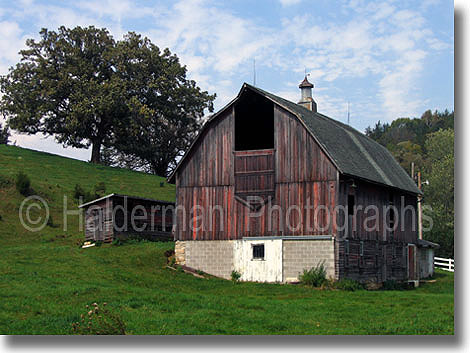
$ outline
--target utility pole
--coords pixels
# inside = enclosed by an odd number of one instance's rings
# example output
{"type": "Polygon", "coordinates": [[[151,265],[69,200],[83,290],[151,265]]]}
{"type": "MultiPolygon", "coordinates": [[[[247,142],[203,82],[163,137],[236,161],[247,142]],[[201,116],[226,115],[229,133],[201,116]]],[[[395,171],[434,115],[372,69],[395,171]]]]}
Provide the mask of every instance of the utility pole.
{"type": "MultiPolygon", "coordinates": [[[[423,239],[422,232],[422,195],[418,195],[418,233],[419,239],[423,239]]],[[[419,170],[417,174],[418,180],[418,188],[421,192],[421,173],[419,170]]]]}

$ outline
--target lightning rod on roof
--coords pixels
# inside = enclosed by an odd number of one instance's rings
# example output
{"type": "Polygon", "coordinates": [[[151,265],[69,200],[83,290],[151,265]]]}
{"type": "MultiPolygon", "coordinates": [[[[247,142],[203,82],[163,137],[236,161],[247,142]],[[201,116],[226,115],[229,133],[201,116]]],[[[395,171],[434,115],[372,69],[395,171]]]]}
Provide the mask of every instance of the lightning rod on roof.
{"type": "Polygon", "coordinates": [[[350,110],[349,108],[350,104],[348,100],[347,111],[347,124],[350,125],[350,110]]]}

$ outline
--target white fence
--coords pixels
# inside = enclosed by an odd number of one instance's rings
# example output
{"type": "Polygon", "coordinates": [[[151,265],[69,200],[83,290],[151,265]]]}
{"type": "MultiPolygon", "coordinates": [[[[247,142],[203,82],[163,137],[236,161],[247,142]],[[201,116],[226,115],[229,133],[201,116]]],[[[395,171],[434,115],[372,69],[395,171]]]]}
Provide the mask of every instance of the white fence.
{"type": "Polygon", "coordinates": [[[439,268],[448,271],[454,272],[454,259],[448,258],[446,258],[434,257],[434,264],[436,268],[439,268]]]}

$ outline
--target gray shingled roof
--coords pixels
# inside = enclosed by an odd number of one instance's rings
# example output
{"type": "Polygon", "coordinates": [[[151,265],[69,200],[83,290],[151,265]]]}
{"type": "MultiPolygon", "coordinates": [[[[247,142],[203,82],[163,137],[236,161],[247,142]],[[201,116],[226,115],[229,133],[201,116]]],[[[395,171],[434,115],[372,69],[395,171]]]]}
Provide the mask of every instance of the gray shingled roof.
{"type": "Polygon", "coordinates": [[[290,111],[300,118],[335,164],[341,173],[357,177],[417,194],[421,193],[412,179],[386,148],[353,128],[319,113],[315,113],[302,106],[245,83],[244,86],[249,88],[263,95],[282,107],[290,111]]]}
{"type": "Polygon", "coordinates": [[[317,112],[313,112],[302,106],[246,83],[244,83],[237,97],[226,106],[211,117],[206,123],[198,136],[180,161],[177,167],[169,177],[170,182],[174,181],[175,173],[205,129],[224,111],[239,99],[245,89],[250,89],[262,95],[297,116],[311,133],[342,174],[356,177],[416,194],[421,194],[415,183],[386,148],[353,128],[317,112]]]}

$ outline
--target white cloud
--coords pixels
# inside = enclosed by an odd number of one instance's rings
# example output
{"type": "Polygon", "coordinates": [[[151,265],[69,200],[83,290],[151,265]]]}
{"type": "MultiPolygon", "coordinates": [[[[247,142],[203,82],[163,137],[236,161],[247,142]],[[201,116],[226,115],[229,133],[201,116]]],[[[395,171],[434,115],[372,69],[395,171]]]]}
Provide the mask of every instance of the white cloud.
{"type": "Polygon", "coordinates": [[[18,23],[10,21],[2,21],[0,24],[0,53],[1,57],[7,60],[12,61],[16,60],[18,56],[18,49],[23,45],[19,41],[21,37],[22,32],[18,24],[18,23]]]}
{"type": "MultiPolygon", "coordinates": [[[[376,96],[372,98],[381,102],[382,106],[381,119],[391,120],[399,116],[417,115],[423,106],[424,101],[416,90],[415,82],[419,79],[425,65],[425,60],[430,51],[446,49],[450,44],[436,38],[431,30],[426,27],[426,22],[421,13],[407,9],[397,9],[389,2],[369,3],[361,1],[351,1],[346,5],[356,13],[343,23],[319,23],[307,15],[283,20],[284,33],[293,41],[298,53],[305,54],[289,61],[291,65],[310,68],[313,82],[322,82],[330,87],[339,79],[352,78],[357,79],[368,78],[371,88],[376,87],[376,96]],[[370,79],[376,77],[375,81],[370,79]]],[[[318,94],[319,109],[334,114],[334,106],[326,102],[319,104],[322,99],[318,94]]],[[[354,103],[363,106],[368,105],[364,98],[354,103]]],[[[333,97],[323,96],[334,102],[333,97]]]]}
{"type": "MultiPolygon", "coordinates": [[[[338,12],[344,16],[342,21],[317,15],[316,8],[322,5],[316,2],[310,4],[312,13],[287,17],[280,13],[280,23],[274,24],[227,9],[226,5],[202,0],[180,0],[169,5],[138,5],[130,0],[97,2],[89,0],[81,0],[72,6],[41,4],[26,0],[9,9],[0,9],[4,21],[0,23],[0,73],[5,73],[7,67],[18,60],[17,52],[24,44],[24,39],[36,36],[41,27],[55,28],[63,24],[69,27],[91,25],[108,28],[116,38],[132,29],[133,20],[137,19],[142,32],[161,48],[169,47],[188,68],[189,75],[205,90],[217,93],[216,107],[220,108],[234,97],[243,81],[252,80],[252,60],[256,59],[257,67],[274,74],[283,73],[286,82],[279,82],[278,93],[295,102],[298,98],[297,78],[301,78],[305,66],[310,73],[310,80],[316,84],[314,92],[320,111],[337,118],[344,117],[348,99],[353,104],[352,116],[362,114],[367,119],[392,119],[398,116],[419,114],[424,101],[415,84],[424,70],[426,60],[433,52],[452,49],[452,40],[437,37],[429,27],[424,10],[412,10],[394,1],[373,2],[357,0],[340,3],[338,12]],[[347,91],[341,86],[345,80],[366,82],[369,86],[367,91],[347,91]],[[33,33],[27,33],[21,24],[33,22],[33,33]]],[[[282,7],[298,4],[301,0],[280,0],[282,7]]],[[[422,7],[432,6],[435,1],[429,0],[422,7]]],[[[261,75],[257,82],[263,82],[261,75]]]]}
{"type": "Polygon", "coordinates": [[[302,0],[279,0],[282,6],[290,6],[299,4],[302,0]]]}
{"type": "Polygon", "coordinates": [[[149,35],[158,45],[168,47],[188,62],[188,67],[196,71],[210,68],[221,73],[230,74],[242,63],[258,56],[263,56],[263,50],[269,49],[275,40],[265,29],[252,22],[210,5],[203,1],[196,0],[177,2],[170,11],[156,18],[158,28],[150,31],[149,35]]]}

